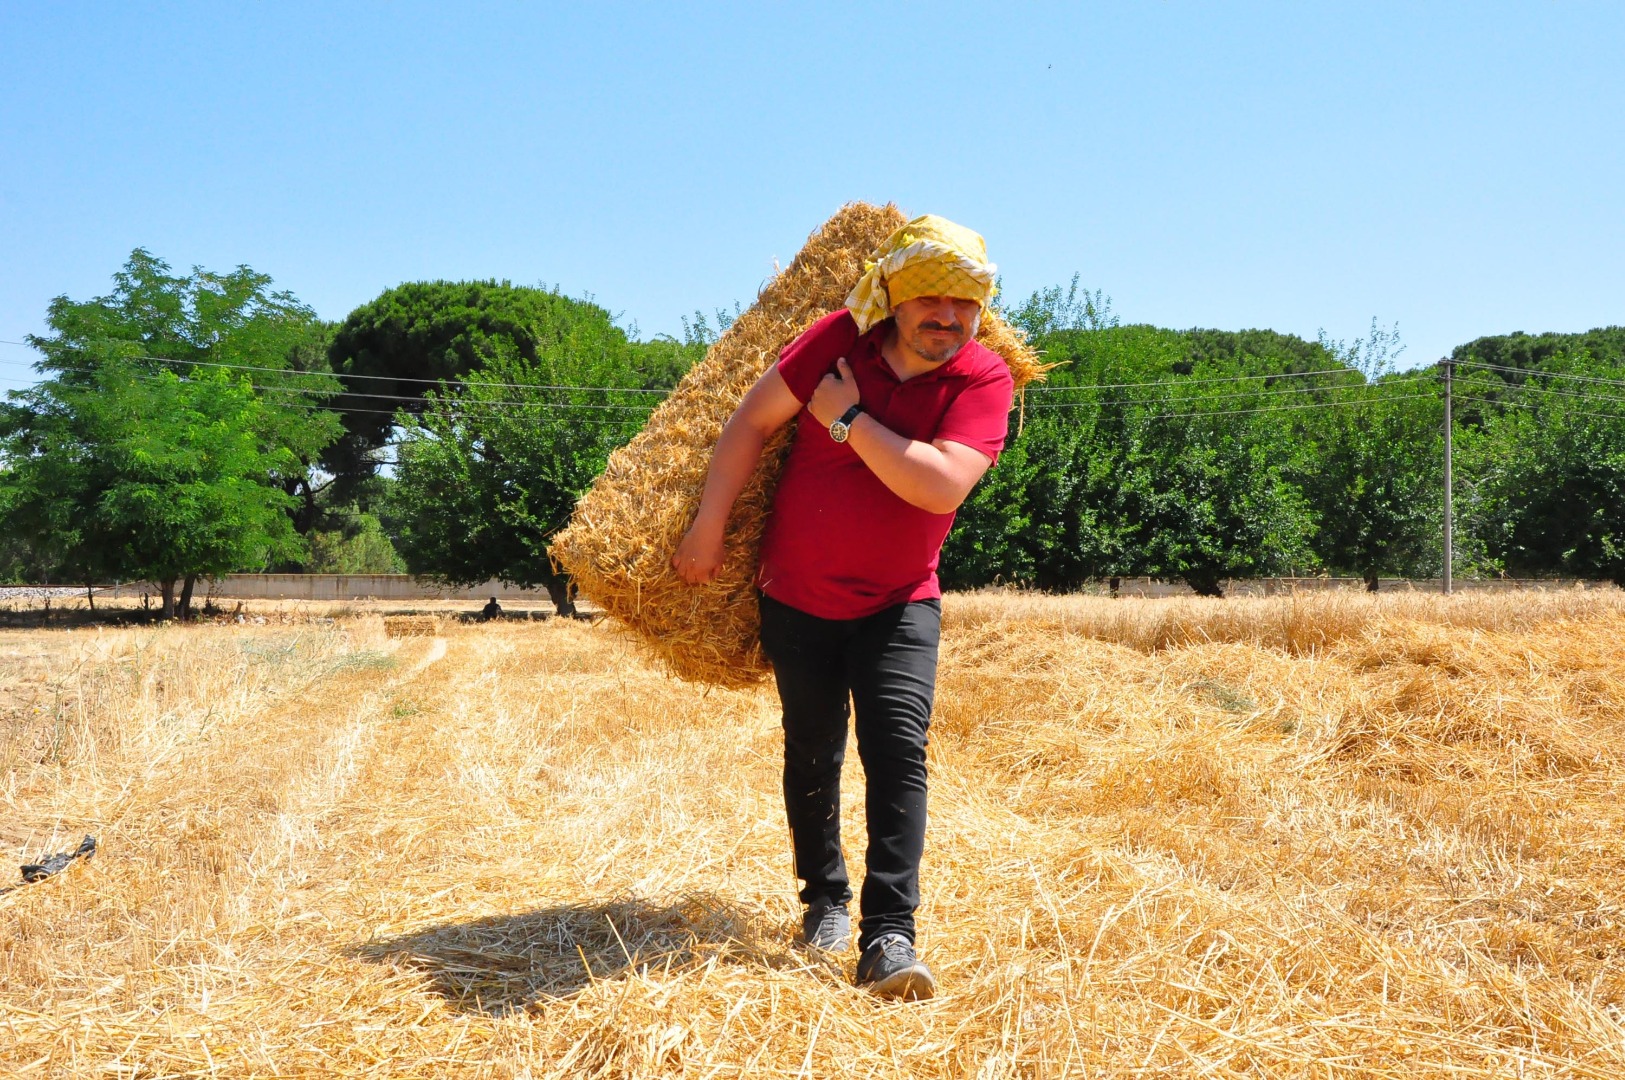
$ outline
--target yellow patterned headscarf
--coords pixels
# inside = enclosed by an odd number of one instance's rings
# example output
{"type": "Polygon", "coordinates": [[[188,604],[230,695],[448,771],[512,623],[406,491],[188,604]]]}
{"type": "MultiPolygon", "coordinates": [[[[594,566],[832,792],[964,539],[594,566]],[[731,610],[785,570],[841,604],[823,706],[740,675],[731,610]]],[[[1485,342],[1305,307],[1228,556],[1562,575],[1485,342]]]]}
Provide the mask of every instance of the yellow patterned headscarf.
{"type": "Polygon", "coordinates": [[[981,235],[934,214],[915,218],[894,232],[883,244],[846,300],[861,333],[891,315],[894,306],[921,296],[947,296],[975,300],[984,306],[994,294],[995,265],[987,261],[985,243],[981,235]]]}

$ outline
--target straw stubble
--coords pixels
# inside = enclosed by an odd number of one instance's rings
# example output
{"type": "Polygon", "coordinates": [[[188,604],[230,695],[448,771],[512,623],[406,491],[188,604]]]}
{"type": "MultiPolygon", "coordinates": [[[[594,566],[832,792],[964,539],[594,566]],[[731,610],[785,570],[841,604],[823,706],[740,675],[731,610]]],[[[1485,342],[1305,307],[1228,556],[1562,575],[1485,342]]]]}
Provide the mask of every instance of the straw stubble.
{"type": "MultiPolygon", "coordinates": [[[[793,428],[788,425],[767,442],[761,461],[735,505],[725,533],[725,561],[715,581],[694,587],[677,578],[668,561],[698,509],[713,446],[742,397],[789,343],[816,319],[840,307],[863,271],[863,263],[906,218],[895,206],[846,205],[813,234],[788,268],[780,272],[654,412],[642,433],[610,457],[606,469],[578,505],[570,525],[557,536],[550,550],[561,567],[573,576],[584,594],[634,632],[671,673],[692,681],[735,688],[758,684],[768,672],[759,648],[755,582],[758,547],[793,428]]],[[[1018,389],[1042,374],[1043,367],[1018,333],[991,310],[984,318],[978,340],[1008,361],[1018,389]]]]}
{"type": "MultiPolygon", "coordinates": [[[[930,752],[932,806],[921,879],[920,947],[941,989],[932,1002],[887,1005],[850,986],[855,953],[827,969],[792,948],[800,912],[783,820],[780,719],[771,690],[704,692],[639,663],[630,639],[573,620],[446,622],[435,637],[390,637],[378,615],[246,624],[0,631],[0,842],[14,867],[96,834],[102,851],[48,881],[0,894],[0,1077],[200,1076],[544,1078],[969,1077],[1618,1077],[1625,1068],[1625,656],[1625,598],[1615,589],[1502,595],[1320,595],[1221,602],[950,594],[930,752]]],[[[841,837],[859,869],[865,792],[848,771],[841,837]]]]}

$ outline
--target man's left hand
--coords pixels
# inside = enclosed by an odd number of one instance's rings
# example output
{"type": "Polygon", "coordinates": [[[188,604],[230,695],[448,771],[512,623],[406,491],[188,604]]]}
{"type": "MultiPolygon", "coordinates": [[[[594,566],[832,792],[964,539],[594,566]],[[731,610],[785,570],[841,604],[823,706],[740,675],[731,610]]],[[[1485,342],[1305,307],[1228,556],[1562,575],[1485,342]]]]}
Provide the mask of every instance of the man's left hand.
{"type": "Polygon", "coordinates": [[[847,361],[843,357],[838,359],[836,371],[825,376],[820,382],[807,406],[814,418],[827,428],[850,408],[859,403],[859,391],[847,361]]]}

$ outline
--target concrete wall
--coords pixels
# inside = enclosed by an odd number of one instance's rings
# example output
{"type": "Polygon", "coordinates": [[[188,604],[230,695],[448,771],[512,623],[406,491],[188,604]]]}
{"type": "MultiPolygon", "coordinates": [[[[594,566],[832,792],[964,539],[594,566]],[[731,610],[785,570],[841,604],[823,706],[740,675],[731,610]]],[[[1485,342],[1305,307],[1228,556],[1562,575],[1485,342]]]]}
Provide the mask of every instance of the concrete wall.
{"type": "MultiPolygon", "coordinates": [[[[433,599],[485,601],[494,595],[501,601],[520,601],[544,604],[550,602],[545,589],[525,589],[506,586],[494,581],[472,588],[443,587],[419,582],[409,575],[263,574],[233,574],[218,582],[199,582],[195,598],[199,605],[207,595],[217,599],[290,599],[324,601],[365,600],[414,600],[433,599]]],[[[104,590],[110,595],[138,596],[142,591],[151,591],[151,587],[137,584],[104,590]]]]}
{"type": "MultiPolygon", "coordinates": [[[[1363,579],[1352,577],[1280,577],[1241,580],[1224,583],[1225,596],[1264,596],[1283,595],[1296,592],[1363,591],[1366,587],[1363,579]]],[[[1524,589],[1566,589],[1578,587],[1607,587],[1607,583],[1572,579],[1465,579],[1457,577],[1452,582],[1454,592],[1483,591],[1504,591],[1524,589]]],[[[1183,582],[1160,582],[1145,578],[1121,578],[1116,595],[1124,597],[1171,597],[1196,595],[1183,582]]],[[[1379,584],[1381,592],[1406,591],[1442,592],[1442,580],[1381,578],[1379,584]]],[[[1089,595],[1110,595],[1109,583],[1097,581],[1079,591],[1089,595]]]]}
{"type": "MultiPolygon", "coordinates": [[[[295,599],[325,601],[368,600],[485,600],[494,595],[502,602],[549,603],[545,589],[520,589],[493,582],[473,588],[448,588],[420,582],[406,575],[235,574],[217,583],[199,583],[197,597],[198,604],[207,596],[221,599],[295,599]]],[[[1229,596],[1262,596],[1304,592],[1365,589],[1361,578],[1302,577],[1254,579],[1227,583],[1225,591],[1229,596]]],[[[1598,587],[1605,583],[1560,579],[1526,580],[1477,580],[1457,578],[1453,583],[1455,591],[1598,587]]],[[[1152,581],[1144,578],[1124,578],[1119,581],[1118,596],[1163,597],[1194,595],[1184,583],[1152,581]]],[[[1411,580],[1381,578],[1382,591],[1409,590],[1441,592],[1440,580],[1411,580]]],[[[152,587],[138,584],[118,587],[98,587],[98,595],[136,596],[152,587]]],[[[1108,595],[1108,583],[1098,582],[1082,590],[1085,594],[1108,595]]],[[[62,595],[83,595],[83,588],[62,588],[62,595]]]]}

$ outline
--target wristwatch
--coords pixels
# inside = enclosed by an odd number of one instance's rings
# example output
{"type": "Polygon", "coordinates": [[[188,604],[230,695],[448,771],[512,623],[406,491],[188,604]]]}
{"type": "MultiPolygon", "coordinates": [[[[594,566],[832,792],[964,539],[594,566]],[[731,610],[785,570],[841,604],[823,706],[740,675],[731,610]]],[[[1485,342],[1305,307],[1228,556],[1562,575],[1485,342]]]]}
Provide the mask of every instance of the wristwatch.
{"type": "Polygon", "coordinates": [[[838,443],[844,443],[848,439],[851,425],[863,410],[861,404],[854,404],[839,418],[832,423],[829,428],[829,433],[832,440],[838,443]]]}

